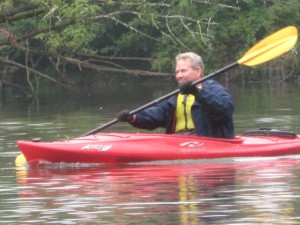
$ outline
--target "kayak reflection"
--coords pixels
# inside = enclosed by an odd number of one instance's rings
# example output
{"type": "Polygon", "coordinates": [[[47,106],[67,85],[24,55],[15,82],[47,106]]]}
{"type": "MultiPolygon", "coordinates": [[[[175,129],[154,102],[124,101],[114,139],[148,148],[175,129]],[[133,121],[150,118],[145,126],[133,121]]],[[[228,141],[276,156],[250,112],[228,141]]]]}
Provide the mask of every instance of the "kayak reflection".
{"type": "Polygon", "coordinates": [[[18,172],[18,179],[20,186],[20,210],[25,210],[30,206],[30,213],[25,214],[24,220],[38,220],[42,222],[63,223],[68,223],[76,221],[80,223],[92,222],[94,223],[125,224],[133,223],[142,224],[227,224],[234,221],[243,222],[250,220],[260,222],[271,216],[275,222],[281,221],[292,221],[292,215],[296,210],[293,204],[293,190],[289,188],[289,183],[295,181],[286,178],[296,178],[291,171],[298,166],[298,159],[279,159],[269,160],[265,159],[260,161],[240,162],[226,162],[174,165],[142,165],[83,167],[73,167],[56,165],[39,168],[31,168],[18,172]]]}

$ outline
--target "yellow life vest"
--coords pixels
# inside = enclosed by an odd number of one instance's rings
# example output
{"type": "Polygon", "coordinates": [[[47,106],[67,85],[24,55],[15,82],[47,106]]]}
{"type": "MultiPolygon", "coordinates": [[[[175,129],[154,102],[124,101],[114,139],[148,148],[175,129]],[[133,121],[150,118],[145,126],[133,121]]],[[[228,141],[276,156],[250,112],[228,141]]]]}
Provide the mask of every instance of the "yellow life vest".
{"type": "Polygon", "coordinates": [[[195,128],[191,113],[191,108],[195,100],[195,96],[191,94],[189,95],[178,94],[177,98],[176,113],[176,123],[175,132],[182,131],[187,131],[194,130],[195,128]]]}

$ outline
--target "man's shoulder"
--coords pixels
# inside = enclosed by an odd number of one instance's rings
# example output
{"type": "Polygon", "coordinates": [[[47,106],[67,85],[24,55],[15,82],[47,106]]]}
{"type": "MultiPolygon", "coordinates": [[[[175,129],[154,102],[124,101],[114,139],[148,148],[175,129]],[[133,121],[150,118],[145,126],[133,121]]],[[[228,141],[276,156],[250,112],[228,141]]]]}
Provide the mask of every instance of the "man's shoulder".
{"type": "Polygon", "coordinates": [[[210,79],[205,81],[204,80],[203,85],[211,86],[215,85],[220,86],[222,86],[222,84],[215,80],[210,79]]]}

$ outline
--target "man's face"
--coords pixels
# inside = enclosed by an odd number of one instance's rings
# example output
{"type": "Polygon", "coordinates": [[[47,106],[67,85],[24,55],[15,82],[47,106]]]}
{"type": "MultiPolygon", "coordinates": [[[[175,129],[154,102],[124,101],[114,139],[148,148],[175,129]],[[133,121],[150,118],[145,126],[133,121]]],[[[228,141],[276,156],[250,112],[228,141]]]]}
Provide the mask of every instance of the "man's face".
{"type": "Polygon", "coordinates": [[[202,69],[199,67],[193,70],[190,59],[181,59],[177,61],[176,66],[176,71],[175,69],[176,75],[176,79],[179,84],[180,84],[186,81],[190,81],[193,82],[200,79],[201,77],[201,75],[202,69]]]}

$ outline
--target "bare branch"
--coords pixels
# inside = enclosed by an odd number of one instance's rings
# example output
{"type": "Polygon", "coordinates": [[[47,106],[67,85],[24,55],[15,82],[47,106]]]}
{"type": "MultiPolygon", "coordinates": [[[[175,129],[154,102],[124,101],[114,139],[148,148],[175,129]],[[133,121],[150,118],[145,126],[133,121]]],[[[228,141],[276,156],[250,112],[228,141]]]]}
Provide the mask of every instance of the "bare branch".
{"type": "Polygon", "coordinates": [[[7,64],[19,67],[20,68],[22,68],[36,74],[53,82],[57,84],[66,88],[68,88],[67,86],[59,82],[53,78],[52,78],[45,74],[31,68],[30,67],[26,68],[27,67],[19,63],[17,63],[14,61],[9,60],[2,57],[0,57],[0,61],[1,61],[7,64]]]}
{"type": "Polygon", "coordinates": [[[189,51],[190,50],[188,46],[187,46],[176,37],[176,35],[174,35],[169,25],[168,18],[169,17],[164,18],[166,19],[166,23],[168,30],[173,38],[185,48],[189,51]]]}
{"type": "MultiPolygon", "coordinates": [[[[159,72],[155,72],[140,70],[130,70],[119,65],[111,62],[103,61],[102,62],[115,66],[116,67],[99,65],[93,63],[89,63],[96,61],[97,58],[101,63],[101,60],[98,59],[102,56],[93,56],[93,54],[90,59],[83,60],[72,58],[66,56],[60,55],[53,55],[52,53],[52,57],[48,52],[39,51],[32,49],[28,49],[29,52],[34,53],[39,55],[43,55],[49,58],[50,57],[57,58],[58,62],[57,60],[55,67],[64,62],[76,65],[78,66],[81,71],[81,67],[92,69],[94,69],[98,71],[107,71],[121,73],[140,75],[164,76],[174,75],[172,73],[159,72]],[[92,58],[94,57],[95,59],[92,58]]],[[[23,46],[17,45],[18,48],[26,53],[27,49],[23,46]]],[[[111,58],[109,57],[103,57],[102,55],[103,58],[111,58]]],[[[116,59],[119,59],[123,57],[120,57],[116,59]]]]}
{"type": "Polygon", "coordinates": [[[26,47],[25,62],[25,66],[27,78],[27,81],[31,89],[32,93],[34,93],[34,88],[30,79],[30,72],[28,64],[29,60],[29,50],[28,39],[26,42],[27,49],[26,47]]]}
{"type": "Polygon", "coordinates": [[[112,72],[123,73],[139,75],[143,75],[160,76],[166,76],[173,75],[172,73],[156,72],[147,71],[139,70],[134,70],[115,68],[105,66],[101,66],[87,62],[88,61],[82,61],[77,59],[61,56],[60,56],[62,60],[77,65],[79,65],[86,68],[90,68],[94,69],[98,71],[108,71],[112,72]]]}
{"type": "Polygon", "coordinates": [[[133,6],[142,6],[146,4],[149,6],[154,7],[168,7],[168,8],[172,6],[174,1],[171,3],[154,3],[148,2],[146,3],[142,1],[140,2],[126,2],[122,1],[102,0],[89,0],[89,3],[93,4],[108,5],[106,4],[116,5],[133,6]]]}
{"type": "Polygon", "coordinates": [[[8,10],[7,10],[0,12],[0,22],[3,22],[7,20],[6,18],[11,17],[19,13],[22,13],[27,11],[31,11],[32,9],[36,9],[38,6],[34,4],[25,4],[25,5],[15,8],[8,10]]]}
{"type": "Polygon", "coordinates": [[[38,5],[32,4],[25,4],[27,5],[23,6],[6,11],[1,12],[0,15],[0,23],[4,23],[5,22],[10,23],[15,21],[19,21],[24,19],[28,19],[41,14],[45,12],[44,9],[40,9],[39,10],[38,5]]]}
{"type": "Polygon", "coordinates": [[[240,7],[238,7],[230,5],[223,4],[217,3],[213,3],[209,0],[204,1],[198,0],[190,0],[193,2],[199,3],[203,4],[214,5],[226,8],[232,9],[238,11],[240,11],[240,7]]]}
{"type": "Polygon", "coordinates": [[[118,23],[119,23],[131,30],[132,30],[150,39],[157,41],[159,41],[159,39],[151,36],[133,27],[128,24],[121,21],[114,17],[111,17],[109,18],[117,22],[118,23]]]}

